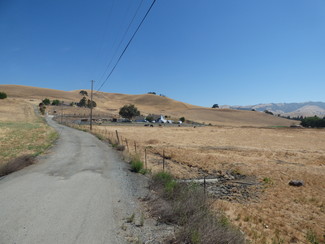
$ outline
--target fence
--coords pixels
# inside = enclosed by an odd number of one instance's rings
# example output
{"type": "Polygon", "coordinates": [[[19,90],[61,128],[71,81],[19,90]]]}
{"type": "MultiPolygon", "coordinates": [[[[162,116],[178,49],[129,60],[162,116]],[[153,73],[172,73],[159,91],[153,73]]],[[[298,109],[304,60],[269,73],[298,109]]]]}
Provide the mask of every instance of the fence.
{"type": "Polygon", "coordinates": [[[92,132],[98,136],[102,139],[107,141],[111,143],[115,147],[119,146],[124,146],[127,154],[133,156],[138,156],[144,164],[146,169],[156,169],[160,171],[163,170],[163,171],[170,170],[168,162],[170,159],[170,157],[166,156],[164,147],[159,153],[159,149],[155,149],[145,146],[138,142],[130,139],[122,135],[116,130],[114,132],[110,131],[105,128],[101,129],[95,126],[92,132]]]}

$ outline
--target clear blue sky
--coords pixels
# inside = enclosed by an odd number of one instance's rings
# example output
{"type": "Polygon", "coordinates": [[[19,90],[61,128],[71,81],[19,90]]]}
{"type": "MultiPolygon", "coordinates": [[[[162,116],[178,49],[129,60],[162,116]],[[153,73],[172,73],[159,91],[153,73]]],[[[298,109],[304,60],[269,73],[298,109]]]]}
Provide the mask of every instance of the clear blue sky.
{"type": "MultiPolygon", "coordinates": [[[[141,94],[153,91],[177,100],[208,107],[215,103],[233,105],[247,105],[260,103],[279,102],[325,101],[325,0],[158,0],[111,77],[103,87],[101,91],[131,94],[141,94]]],[[[95,88],[99,88],[110,70],[104,72],[116,49],[117,56],[113,59],[113,63],[124,48],[132,33],[150,5],[151,0],[23,0],[0,0],[0,84],[17,84],[65,90],[90,89],[90,80],[96,80],[95,88]],[[141,1],[140,9],[119,49],[118,46],[141,1]]]]}

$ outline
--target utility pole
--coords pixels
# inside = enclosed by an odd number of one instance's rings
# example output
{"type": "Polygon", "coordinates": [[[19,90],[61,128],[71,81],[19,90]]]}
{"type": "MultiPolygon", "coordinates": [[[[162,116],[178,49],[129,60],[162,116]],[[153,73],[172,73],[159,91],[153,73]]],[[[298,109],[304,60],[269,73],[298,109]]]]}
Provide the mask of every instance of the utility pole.
{"type": "Polygon", "coordinates": [[[62,125],[63,115],[63,105],[64,104],[60,103],[61,107],[60,105],[61,109],[61,123],[62,125]]]}
{"type": "Polygon", "coordinates": [[[91,95],[90,110],[90,131],[92,131],[92,117],[93,103],[93,86],[94,80],[91,80],[91,95]]]}

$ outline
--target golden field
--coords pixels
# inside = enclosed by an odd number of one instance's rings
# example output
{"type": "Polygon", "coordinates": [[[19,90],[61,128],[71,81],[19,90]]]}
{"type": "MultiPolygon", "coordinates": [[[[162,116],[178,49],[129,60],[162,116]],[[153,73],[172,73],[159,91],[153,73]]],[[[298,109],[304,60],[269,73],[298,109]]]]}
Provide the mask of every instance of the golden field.
{"type": "Polygon", "coordinates": [[[35,115],[34,107],[32,104],[28,103],[23,100],[14,98],[8,98],[0,101],[0,166],[3,166],[10,161],[21,156],[32,155],[36,155],[46,150],[50,146],[57,136],[56,132],[51,128],[39,117],[35,115]]]}
{"type": "Polygon", "coordinates": [[[95,132],[115,139],[115,130],[117,130],[125,146],[125,139],[127,139],[130,151],[134,152],[134,142],[136,142],[138,152],[144,161],[144,148],[151,152],[148,156],[148,167],[154,171],[161,170],[161,158],[157,157],[157,153],[161,154],[164,149],[167,160],[167,170],[179,178],[193,178],[203,174],[212,175],[219,171],[233,171],[245,175],[256,176],[259,182],[263,183],[263,190],[257,200],[244,202],[235,202],[216,200],[214,206],[224,210],[232,222],[241,228],[254,243],[308,243],[306,237],[315,235],[324,241],[325,226],[325,130],[309,129],[219,127],[210,126],[200,127],[155,127],[123,126],[95,126],[95,132]],[[288,185],[289,180],[303,180],[306,185],[302,187],[293,187],[288,185]]]}

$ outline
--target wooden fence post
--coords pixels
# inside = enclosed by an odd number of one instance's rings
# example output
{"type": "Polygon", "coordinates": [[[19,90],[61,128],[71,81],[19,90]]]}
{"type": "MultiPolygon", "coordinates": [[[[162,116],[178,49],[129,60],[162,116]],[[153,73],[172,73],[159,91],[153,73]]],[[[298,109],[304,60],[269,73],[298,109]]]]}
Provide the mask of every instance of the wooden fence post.
{"type": "Polygon", "coordinates": [[[165,171],[165,151],[163,149],[163,171],[165,171]]]}
{"type": "Polygon", "coordinates": [[[147,149],[146,147],[144,151],[145,153],[145,168],[148,169],[147,164],[147,149]]]}
{"type": "Polygon", "coordinates": [[[118,142],[119,145],[120,143],[120,141],[117,129],[116,131],[116,135],[118,142]]]}
{"type": "Polygon", "coordinates": [[[129,147],[127,139],[125,137],[125,141],[127,148],[128,152],[129,151],[129,147]]]}

